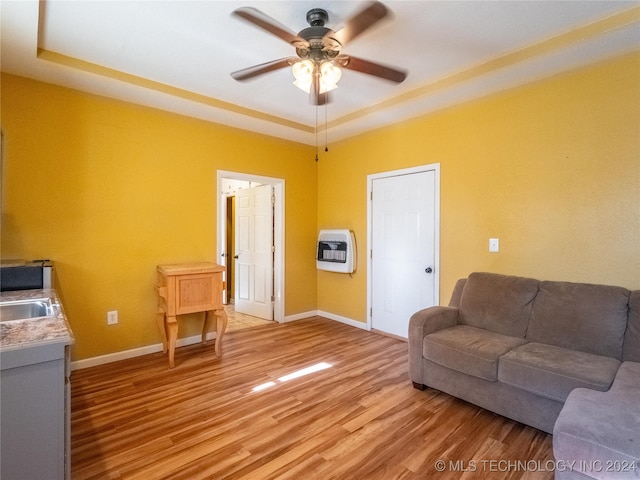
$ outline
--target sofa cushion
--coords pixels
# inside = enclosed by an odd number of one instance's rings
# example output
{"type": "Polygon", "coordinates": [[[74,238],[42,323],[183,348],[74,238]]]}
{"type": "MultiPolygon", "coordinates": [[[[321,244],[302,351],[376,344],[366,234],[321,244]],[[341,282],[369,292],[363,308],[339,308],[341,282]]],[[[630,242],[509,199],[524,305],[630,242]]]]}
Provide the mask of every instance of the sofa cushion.
{"type": "Polygon", "coordinates": [[[435,363],[489,381],[496,381],[498,377],[498,359],[511,349],[526,342],[523,338],[512,337],[465,325],[458,325],[453,327],[447,328],[425,336],[423,342],[423,357],[435,363]]]}
{"type": "Polygon", "coordinates": [[[457,281],[454,287],[450,301],[448,306],[459,308],[460,304],[460,300],[464,286],[466,282],[466,278],[462,278],[457,281]]]}
{"type": "Polygon", "coordinates": [[[575,389],[569,396],[555,424],[553,434],[553,449],[556,460],[566,465],[573,465],[575,470],[593,478],[604,479],[640,479],[640,391],[640,363],[632,362],[623,362],[609,392],[601,392],[585,389],[575,389]]]}
{"type": "Polygon", "coordinates": [[[525,336],[533,302],[538,290],[539,281],[533,279],[489,273],[476,273],[470,274],[464,286],[460,302],[460,323],[506,335],[521,337],[525,336]]]}
{"type": "Polygon", "coordinates": [[[574,388],[581,387],[604,391],[608,390],[620,365],[620,361],[611,358],[539,343],[527,343],[513,349],[500,358],[498,372],[498,379],[502,382],[557,401],[564,402],[569,394],[574,388]]]}
{"type": "Polygon", "coordinates": [[[635,290],[630,293],[629,300],[629,309],[628,324],[625,336],[623,351],[623,360],[627,361],[640,362],[640,290],[635,290]]]}
{"type": "Polygon", "coordinates": [[[627,323],[629,291],[621,287],[564,282],[542,281],[540,285],[540,290],[535,300],[526,338],[532,342],[550,344],[603,356],[608,356],[621,360],[623,341],[627,323]]]}

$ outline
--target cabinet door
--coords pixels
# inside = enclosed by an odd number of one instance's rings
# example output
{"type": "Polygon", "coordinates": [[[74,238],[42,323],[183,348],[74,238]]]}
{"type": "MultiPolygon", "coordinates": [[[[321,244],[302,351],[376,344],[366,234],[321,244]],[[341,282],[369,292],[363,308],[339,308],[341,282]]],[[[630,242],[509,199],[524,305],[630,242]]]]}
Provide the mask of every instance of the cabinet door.
{"type": "Polygon", "coordinates": [[[61,359],[1,370],[0,375],[0,403],[1,441],[0,477],[4,480],[52,480],[64,478],[65,451],[64,360],[61,359]]]}
{"type": "Polygon", "coordinates": [[[181,275],[176,277],[176,314],[184,314],[221,308],[222,286],[222,276],[220,272],[208,273],[188,275],[181,275]]]}

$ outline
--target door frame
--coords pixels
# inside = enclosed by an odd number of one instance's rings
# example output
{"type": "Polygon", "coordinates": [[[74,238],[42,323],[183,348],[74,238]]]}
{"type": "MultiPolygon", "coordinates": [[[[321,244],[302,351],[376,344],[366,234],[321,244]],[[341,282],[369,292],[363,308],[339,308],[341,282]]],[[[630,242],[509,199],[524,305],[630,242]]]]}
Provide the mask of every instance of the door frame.
{"type": "Polygon", "coordinates": [[[221,170],[217,170],[217,258],[222,259],[226,244],[226,194],[222,192],[222,178],[246,181],[252,181],[273,186],[274,204],[274,263],[273,267],[274,281],[273,289],[274,301],[273,319],[282,324],[285,320],[285,241],[285,221],[284,201],[285,195],[285,179],[221,170]]]}
{"type": "Polygon", "coordinates": [[[372,259],[373,237],[372,221],[373,217],[373,200],[372,196],[374,180],[385,178],[414,174],[429,171],[435,171],[434,228],[434,298],[436,305],[440,304],[439,290],[440,280],[440,195],[440,163],[434,163],[425,165],[367,175],[367,288],[367,312],[366,319],[367,330],[372,330],[372,290],[373,286],[372,271],[372,259]]]}

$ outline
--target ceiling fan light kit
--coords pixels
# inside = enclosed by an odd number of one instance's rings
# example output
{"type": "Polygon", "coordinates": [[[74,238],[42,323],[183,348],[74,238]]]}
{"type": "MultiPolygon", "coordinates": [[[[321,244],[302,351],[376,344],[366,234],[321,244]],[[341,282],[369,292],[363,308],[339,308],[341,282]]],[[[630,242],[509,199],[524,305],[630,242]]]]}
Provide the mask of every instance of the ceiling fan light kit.
{"type": "Polygon", "coordinates": [[[288,57],[261,64],[231,73],[232,77],[240,82],[290,65],[295,78],[294,85],[304,91],[310,94],[310,103],[314,105],[323,105],[329,102],[328,92],[335,89],[342,75],[342,69],[349,69],[397,83],[404,81],[406,72],[366,60],[340,53],[344,45],[358,36],[389,14],[389,10],[381,2],[373,1],[368,3],[347,21],[342,29],[335,31],[324,26],[328,19],[328,13],[319,7],[308,11],[306,19],[310,26],[296,34],[255,8],[243,7],[235,10],[233,14],[294,46],[298,57],[288,57]]]}
{"type": "Polygon", "coordinates": [[[319,87],[319,93],[323,94],[337,88],[337,84],[342,75],[341,69],[329,61],[322,61],[319,65],[311,60],[305,59],[297,62],[292,66],[292,70],[295,80],[294,85],[307,93],[310,93],[314,79],[314,77],[318,77],[319,87]]]}

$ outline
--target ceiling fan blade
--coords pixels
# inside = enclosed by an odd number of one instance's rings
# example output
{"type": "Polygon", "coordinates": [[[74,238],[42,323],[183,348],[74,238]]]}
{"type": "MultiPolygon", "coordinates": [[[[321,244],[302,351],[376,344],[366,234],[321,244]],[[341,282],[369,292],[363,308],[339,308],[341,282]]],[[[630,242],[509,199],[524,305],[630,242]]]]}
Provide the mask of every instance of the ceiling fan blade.
{"type": "Polygon", "coordinates": [[[398,83],[403,82],[407,76],[407,72],[359,58],[347,55],[340,55],[334,60],[338,65],[343,68],[356,71],[381,78],[398,83]]]}
{"type": "Polygon", "coordinates": [[[256,8],[250,7],[242,7],[235,10],[232,14],[237,16],[260,28],[297,47],[300,46],[307,46],[308,42],[286,27],[280,24],[276,21],[256,8]]]}
{"type": "Polygon", "coordinates": [[[319,93],[316,95],[311,94],[310,97],[310,103],[313,105],[321,106],[326,104],[329,103],[329,95],[326,91],[325,93],[319,93]]]}
{"type": "Polygon", "coordinates": [[[390,13],[386,6],[380,2],[376,1],[372,1],[365,7],[353,16],[346,22],[345,26],[336,32],[331,31],[326,34],[325,38],[334,40],[343,46],[358,36],[371,27],[390,13]]]}
{"type": "Polygon", "coordinates": [[[311,84],[309,100],[312,105],[323,105],[329,102],[329,97],[327,92],[320,93],[320,76],[315,74],[311,84]]]}
{"type": "Polygon", "coordinates": [[[296,57],[288,57],[257,65],[233,72],[230,74],[236,81],[244,81],[263,74],[293,65],[296,61],[300,60],[296,57]]]}

